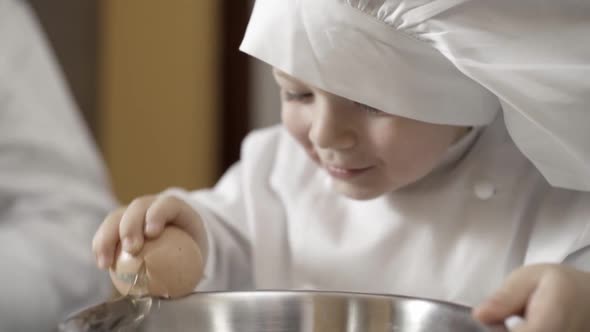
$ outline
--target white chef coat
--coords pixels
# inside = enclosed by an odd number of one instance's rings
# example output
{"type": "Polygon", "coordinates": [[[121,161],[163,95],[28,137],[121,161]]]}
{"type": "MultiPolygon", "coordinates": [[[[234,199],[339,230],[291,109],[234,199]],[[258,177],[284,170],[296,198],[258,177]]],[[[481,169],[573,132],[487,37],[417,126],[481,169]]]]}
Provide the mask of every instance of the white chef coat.
{"type": "Polygon", "coordinates": [[[114,205],[102,164],[72,100],[68,94],[60,74],[28,6],[24,1],[0,0],[0,318],[0,331],[55,331],[58,321],[73,310],[105,300],[112,292],[107,274],[97,272],[91,250],[91,239],[100,222],[114,205]]]}
{"type": "Polygon", "coordinates": [[[327,174],[310,160],[303,150],[281,126],[254,132],[244,142],[241,162],[231,168],[214,189],[189,193],[173,188],[165,193],[177,196],[190,203],[204,219],[209,236],[210,246],[206,276],[199,289],[315,289],[409,295],[474,305],[492,292],[512,270],[522,265],[542,262],[567,263],[575,255],[577,267],[590,268],[590,252],[583,252],[590,243],[590,193],[558,189],[550,186],[528,159],[515,147],[500,116],[489,126],[482,128],[463,154],[452,158],[431,174],[411,186],[369,201],[352,200],[333,191],[327,174]]]}

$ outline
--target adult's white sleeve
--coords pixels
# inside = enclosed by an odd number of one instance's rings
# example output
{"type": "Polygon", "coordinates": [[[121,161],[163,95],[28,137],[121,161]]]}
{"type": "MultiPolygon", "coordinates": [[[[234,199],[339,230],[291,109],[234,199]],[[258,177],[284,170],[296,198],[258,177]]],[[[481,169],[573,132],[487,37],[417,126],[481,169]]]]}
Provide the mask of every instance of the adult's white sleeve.
{"type": "Polygon", "coordinates": [[[0,331],[54,331],[59,320],[72,311],[105,300],[112,290],[107,275],[96,268],[91,250],[91,239],[99,224],[114,204],[100,158],[66,89],[53,58],[30,9],[24,1],[0,0],[0,272],[0,331]]]}

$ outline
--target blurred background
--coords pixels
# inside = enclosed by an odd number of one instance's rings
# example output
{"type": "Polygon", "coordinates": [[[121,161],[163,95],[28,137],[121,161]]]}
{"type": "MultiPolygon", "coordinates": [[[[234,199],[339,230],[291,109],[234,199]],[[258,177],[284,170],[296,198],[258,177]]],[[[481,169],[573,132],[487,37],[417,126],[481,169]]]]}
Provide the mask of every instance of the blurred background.
{"type": "Polygon", "coordinates": [[[269,67],[239,52],[238,48],[244,33],[252,6],[252,0],[220,0],[214,1],[192,0],[30,0],[53,47],[73,95],[107,163],[115,193],[122,202],[128,202],[136,196],[160,191],[173,185],[193,189],[213,185],[223,172],[239,158],[240,142],[249,130],[274,124],[280,121],[278,91],[273,81],[269,67]]]}

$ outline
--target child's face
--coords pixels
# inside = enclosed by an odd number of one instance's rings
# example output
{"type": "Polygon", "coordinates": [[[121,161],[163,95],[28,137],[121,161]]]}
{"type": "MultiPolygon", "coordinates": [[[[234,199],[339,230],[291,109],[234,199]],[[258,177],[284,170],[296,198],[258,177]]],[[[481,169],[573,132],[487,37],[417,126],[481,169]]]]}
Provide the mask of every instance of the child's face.
{"type": "Polygon", "coordinates": [[[418,180],[426,175],[439,164],[448,147],[466,131],[465,127],[431,124],[393,115],[376,110],[369,107],[310,86],[276,69],[273,74],[281,90],[282,108],[282,121],[286,128],[305,149],[311,158],[332,177],[335,190],[347,196],[356,199],[370,199],[403,187],[418,180]]]}

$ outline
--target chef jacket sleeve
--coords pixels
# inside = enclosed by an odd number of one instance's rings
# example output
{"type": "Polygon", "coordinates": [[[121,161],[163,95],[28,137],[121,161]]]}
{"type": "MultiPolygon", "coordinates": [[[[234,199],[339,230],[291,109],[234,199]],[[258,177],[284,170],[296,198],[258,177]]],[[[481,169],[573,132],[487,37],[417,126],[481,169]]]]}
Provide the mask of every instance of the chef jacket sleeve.
{"type": "Polygon", "coordinates": [[[264,243],[265,239],[255,239],[254,236],[273,236],[272,231],[273,224],[280,224],[283,218],[281,205],[270,185],[270,179],[274,168],[278,141],[278,127],[252,132],[242,143],[241,160],[229,169],[214,188],[189,192],[175,188],[165,191],[162,195],[173,195],[183,200],[193,207],[204,221],[209,247],[204,279],[199,286],[199,290],[249,290],[254,288],[254,273],[252,253],[253,242],[259,247],[264,243]],[[264,228],[262,232],[255,229],[264,228]]]}
{"type": "Polygon", "coordinates": [[[578,251],[570,256],[566,262],[570,266],[590,273],[590,247],[586,247],[578,251]]]}

